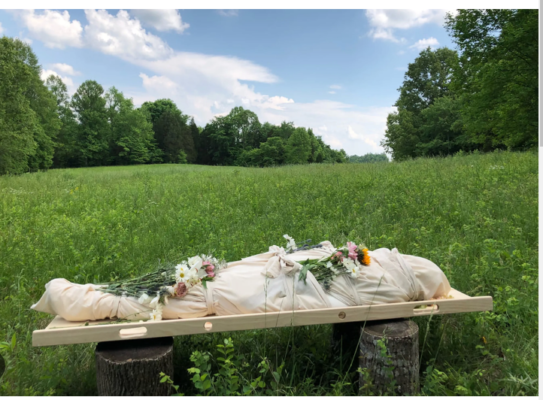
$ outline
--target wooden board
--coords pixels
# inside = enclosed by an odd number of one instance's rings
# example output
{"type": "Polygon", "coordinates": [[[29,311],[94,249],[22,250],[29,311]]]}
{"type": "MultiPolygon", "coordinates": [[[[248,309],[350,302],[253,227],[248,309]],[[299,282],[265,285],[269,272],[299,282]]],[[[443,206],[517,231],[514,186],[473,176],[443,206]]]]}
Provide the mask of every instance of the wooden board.
{"type": "Polygon", "coordinates": [[[282,327],[378,320],[481,311],[489,311],[493,309],[492,297],[470,297],[453,289],[447,299],[363,306],[277,312],[223,316],[209,316],[198,318],[170,320],[155,322],[141,322],[117,323],[113,320],[86,322],[69,322],[57,316],[45,329],[33,331],[33,346],[47,346],[125,340],[232,331],[282,327]]]}

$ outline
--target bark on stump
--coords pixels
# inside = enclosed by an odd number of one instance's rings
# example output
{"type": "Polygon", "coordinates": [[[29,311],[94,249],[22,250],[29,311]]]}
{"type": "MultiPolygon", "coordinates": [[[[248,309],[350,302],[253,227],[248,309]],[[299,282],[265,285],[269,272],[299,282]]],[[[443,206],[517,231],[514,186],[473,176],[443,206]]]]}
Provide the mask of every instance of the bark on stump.
{"type": "MultiPolygon", "coordinates": [[[[414,394],[420,392],[419,373],[419,346],[418,325],[412,321],[404,319],[399,320],[377,321],[369,321],[363,329],[360,342],[360,368],[367,368],[373,384],[372,386],[374,394],[381,394],[392,389],[399,395],[414,394]],[[386,356],[382,356],[382,349],[378,342],[384,339],[386,346],[386,356]]],[[[367,383],[365,377],[360,375],[360,387],[367,383]]]]}
{"type": "Polygon", "coordinates": [[[160,382],[160,371],[173,378],[173,337],[107,342],[98,343],[95,351],[97,386],[99,396],[124,396],[128,395],[149,396],[168,396],[172,390],[169,384],[160,382]]]}

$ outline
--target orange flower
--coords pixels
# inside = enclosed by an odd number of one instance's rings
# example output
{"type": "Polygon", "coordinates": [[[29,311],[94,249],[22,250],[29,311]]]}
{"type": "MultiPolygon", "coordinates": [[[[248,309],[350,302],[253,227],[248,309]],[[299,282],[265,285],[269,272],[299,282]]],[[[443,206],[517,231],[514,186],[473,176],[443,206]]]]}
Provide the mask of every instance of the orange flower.
{"type": "Polygon", "coordinates": [[[370,258],[368,254],[368,250],[369,249],[365,248],[361,250],[363,254],[362,264],[368,266],[370,263],[370,258]]]}

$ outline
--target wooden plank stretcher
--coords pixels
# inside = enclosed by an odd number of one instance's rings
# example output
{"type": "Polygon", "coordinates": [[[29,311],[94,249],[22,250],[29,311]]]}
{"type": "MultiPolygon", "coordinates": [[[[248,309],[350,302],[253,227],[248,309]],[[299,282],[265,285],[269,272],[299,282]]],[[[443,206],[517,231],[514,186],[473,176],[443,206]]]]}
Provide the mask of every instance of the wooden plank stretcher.
{"type": "Polygon", "coordinates": [[[154,338],[207,333],[293,326],[345,323],[350,322],[378,320],[458,313],[493,310],[492,296],[470,297],[452,288],[447,299],[347,307],[310,310],[302,310],[222,316],[208,316],[188,319],[164,320],[156,322],[136,322],[118,323],[114,320],[79,322],[68,322],[57,315],[45,329],[33,331],[33,346],[46,346],[154,338]]]}

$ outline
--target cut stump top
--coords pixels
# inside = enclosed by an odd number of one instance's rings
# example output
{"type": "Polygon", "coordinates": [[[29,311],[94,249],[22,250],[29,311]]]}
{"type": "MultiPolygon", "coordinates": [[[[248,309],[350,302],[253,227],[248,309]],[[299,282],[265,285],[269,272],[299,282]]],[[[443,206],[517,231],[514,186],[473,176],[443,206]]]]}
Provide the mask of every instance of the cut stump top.
{"type": "Polygon", "coordinates": [[[391,338],[395,338],[402,337],[411,336],[417,332],[418,328],[417,324],[412,321],[404,319],[393,319],[395,320],[382,321],[367,323],[364,329],[365,333],[375,336],[381,337],[384,336],[391,338]]]}
{"type": "Polygon", "coordinates": [[[101,342],[96,346],[96,354],[103,358],[113,362],[122,363],[139,360],[154,360],[164,356],[173,346],[173,337],[163,337],[161,338],[143,339],[123,341],[101,342]]]}

